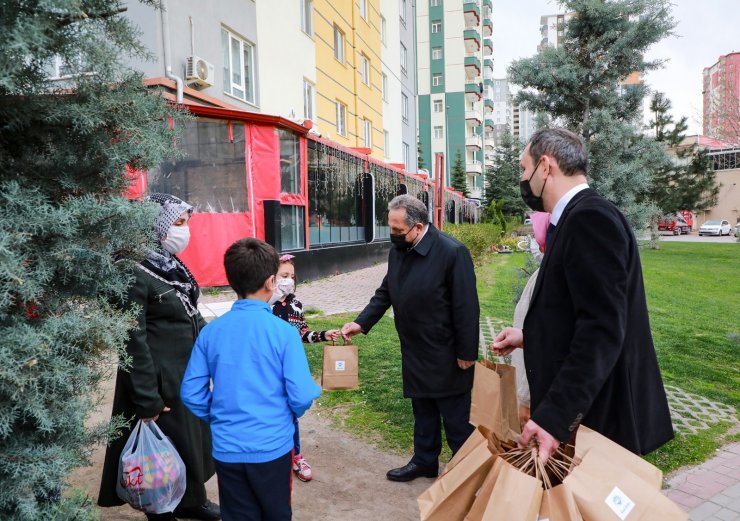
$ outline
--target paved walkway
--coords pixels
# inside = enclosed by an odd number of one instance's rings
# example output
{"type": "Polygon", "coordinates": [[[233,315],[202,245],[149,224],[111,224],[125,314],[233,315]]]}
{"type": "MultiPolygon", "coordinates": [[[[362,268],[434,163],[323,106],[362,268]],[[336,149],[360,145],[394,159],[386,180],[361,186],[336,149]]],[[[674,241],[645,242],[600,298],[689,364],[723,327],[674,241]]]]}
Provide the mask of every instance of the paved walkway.
{"type": "MultiPolygon", "coordinates": [[[[688,512],[692,521],[740,521],[740,443],[732,443],[721,448],[713,458],[698,466],[681,469],[667,477],[664,493],[688,512]]],[[[387,268],[385,263],[376,266],[307,283],[299,284],[296,293],[308,311],[328,315],[345,312],[358,312],[365,306],[381,283],[387,268]]],[[[233,293],[225,292],[217,295],[206,295],[201,298],[200,309],[207,320],[217,317],[229,310],[235,298],[233,293]]],[[[493,333],[504,324],[498,318],[482,317],[481,343],[490,342],[493,333]]],[[[728,414],[721,404],[713,404],[707,401],[703,410],[719,415],[728,414]]],[[[678,414],[676,428],[684,424],[681,414],[686,412],[674,406],[673,414],[678,414]]],[[[669,394],[681,397],[684,393],[679,389],[668,388],[669,394]]],[[[704,421],[712,421],[705,416],[704,421]]]]}

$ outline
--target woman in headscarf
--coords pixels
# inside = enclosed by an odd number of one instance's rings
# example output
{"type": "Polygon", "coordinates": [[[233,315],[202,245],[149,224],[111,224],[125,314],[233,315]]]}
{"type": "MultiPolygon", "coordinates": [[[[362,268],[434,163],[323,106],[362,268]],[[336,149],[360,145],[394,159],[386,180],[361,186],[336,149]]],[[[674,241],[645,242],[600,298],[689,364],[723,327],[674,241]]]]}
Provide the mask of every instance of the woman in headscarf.
{"type": "MultiPolygon", "coordinates": [[[[138,305],[137,326],[132,330],[126,349],[132,361],[128,371],[118,369],[112,413],[131,420],[131,428],[139,420],[154,421],[171,440],[185,464],[187,483],[186,493],[173,513],[147,514],[148,520],[175,520],[179,517],[206,520],[220,520],[219,506],[207,500],[205,483],[215,473],[211,452],[211,435],[209,426],[190,413],[180,400],[180,385],[196,338],[205,323],[197,308],[199,288],[193,276],[176,254],[185,249],[190,238],[188,221],[192,213],[192,206],[173,196],[165,194],[151,194],[146,200],[160,204],[161,209],[154,225],[159,242],[157,250],[148,250],[145,259],[134,269],[136,280],[129,290],[123,306],[126,310],[138,305]]],[[[116,489],[120,456],[131,431],[129,427],[107,448],[98,502],[103,507],[123,505],[123,501],[117,496],[116,489]]]]}

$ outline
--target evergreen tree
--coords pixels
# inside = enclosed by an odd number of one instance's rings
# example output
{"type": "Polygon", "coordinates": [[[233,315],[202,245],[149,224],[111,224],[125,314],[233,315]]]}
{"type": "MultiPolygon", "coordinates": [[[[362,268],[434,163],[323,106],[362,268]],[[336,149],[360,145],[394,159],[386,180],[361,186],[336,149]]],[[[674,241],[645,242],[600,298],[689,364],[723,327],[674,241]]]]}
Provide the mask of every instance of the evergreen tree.
{"type": "Polygon", "coordinates": [[[613,202],[625,213],[634,226],[644,226],[655,209],[650,202],[640,198],[649,188],[655,165],[663,164],[667,159],[660,145],[639,132],[635,124],[646,91],[641,84],[619,90],[620,81],[635,71],[641,75],[660,66],[659,62],[646,62],[643,56],[650,46],[667,36],[675,25],[668,0],[562,0],[560,4],[565,12],[576,12],[567,24],[561,46],[556,48],[548,47],[535,57],[514,61],[509,70],[512,82],[525,87],[516,98],[531,110],[549,114],[554,124],[566,126],[582,136],[590,154],[589,181],[591,186],[613,202]]]}
{"type": "Polygon", "coordinates": [[[163,97],[147,92],[140,77],[120,65],[129,54],[145,55],[134,29],[121,14],[125,10],[117,0],[60,0],[53,2],[4,2],[0,8],[0,26],[4,39],[0,57],[0,253],[0,520],[97,520],[92,500],[79,493],[65,493],[67,481],[73,469],[87,464],[93,443],[105,441],[121,421],[89,428],[84,424],[99,397],[99,385],[115,368],[116,354],[125,355],[123,348],[135,315],[119,311],[110,301],[121,297],[131,281],[131,262],[114,260],[136,258],[152,239],[153,207],[128,201],[120,195],[127,188],[126,167],[145,168],[160,163],[171,151],[174,134],[164,122],[169,118],[182,119],[163,97]],[[64,81],[50,79],[57,57],[66,66],[64,81]]]}
{"type": "Polygon", "coordinates": [[[456,190],[463,193],[465,197],[469,197],[467,183],[465,165],[459,148],[456,152],[455,160],[452,167],[451,176],[451,186],[456,190]]]}
{"type": "Polygon", "coordinates": [[[521,175],[520,159],[521,153],[521,144],[511,133],[508,128],[501,134],[501,139],[495,149],[493,163],[487,168],[486,177],[485,204],[488,208],[493,201],[502,201],[501,211],[507,216],[521,216],[527,211],[527,207],[522,200],[519,187],[519,183],[521,175]]]}
{"type": "Polygon", "coordinates": [[[417,160],[418,164],[417,169],[420,170],[425,169],[425,163],[423,158],[423,154],[421,142],[420,140],[417,140],[417,160]]]}

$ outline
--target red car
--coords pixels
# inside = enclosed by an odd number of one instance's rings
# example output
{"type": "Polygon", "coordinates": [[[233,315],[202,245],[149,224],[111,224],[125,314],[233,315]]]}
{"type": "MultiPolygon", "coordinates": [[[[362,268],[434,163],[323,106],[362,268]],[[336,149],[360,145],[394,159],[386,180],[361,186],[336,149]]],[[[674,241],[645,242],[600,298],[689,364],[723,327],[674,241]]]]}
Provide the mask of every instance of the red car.
{"type": "Polygon", "coordinates": [[[671,231],[674,235],[689,234],[691,230],[690,224],[680,215],[677,215],[668,219],[662,219],[658,221],[658,231],[671,231]]]}

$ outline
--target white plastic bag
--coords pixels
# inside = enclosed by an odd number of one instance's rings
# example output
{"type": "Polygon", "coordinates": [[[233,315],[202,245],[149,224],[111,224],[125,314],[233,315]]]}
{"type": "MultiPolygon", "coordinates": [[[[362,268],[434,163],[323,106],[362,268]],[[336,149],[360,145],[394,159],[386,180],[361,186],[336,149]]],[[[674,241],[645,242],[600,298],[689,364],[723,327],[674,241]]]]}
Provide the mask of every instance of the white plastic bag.
{"type": "Polygon", "coordinates": [[[140,419],[132,431],[119,460],[118,481],[116,489],[119,497],[134,508],[147,513],[163,513],[172,512],[180,502],[185,492],[186,484],[186,472],[184,464],[172,443],[162,432],[154,421],[145,422],[140,419]]]}

